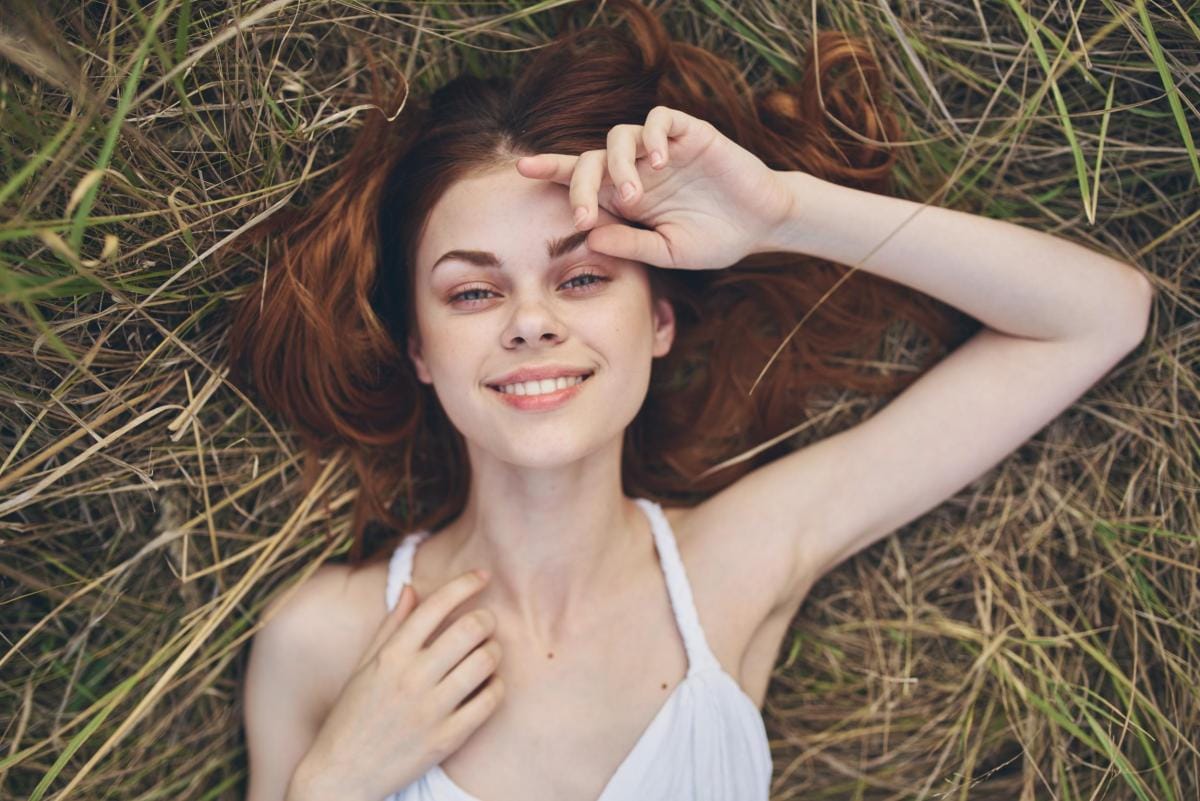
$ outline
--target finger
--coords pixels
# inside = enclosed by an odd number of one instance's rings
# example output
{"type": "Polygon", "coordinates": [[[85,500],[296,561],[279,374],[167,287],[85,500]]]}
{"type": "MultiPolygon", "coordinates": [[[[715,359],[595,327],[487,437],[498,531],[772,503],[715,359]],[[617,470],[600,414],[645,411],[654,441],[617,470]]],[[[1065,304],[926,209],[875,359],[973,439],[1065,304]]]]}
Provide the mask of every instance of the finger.
{"type": "Polygon", "coordinates": [[[517,160],[516,165],[518,173],[526,177],[552,181],[568,186],[579,157],[559,154],[539,154],[531,157],[523,157],[517,160]]]}
{"type": "Polygon", "coordinates": [[[411,583],[406,583],[402,591],[401,596],[398,600],[396,609],[392,611],[394,616],[402,619],[406,617],[419,602],[417,596],[416,590],[411,583]]]}
{"type": "Polygon", "coordinates": [[[436,638],[412,660],[413,668],[425,678],[425,682],[431,684],[442,681],[445,676],[480,644],[495,632],[497,624],[496,615],[490,609],[480,608],[460,617],[436,638]]]}
{"type": "Polygon", "coordinates": [[[494,676],[489,684],[476,695],[451,714],[442,724],[441,737],[450,743],[445,751],[452,753],[460,748],[463,742],[493,714],[503,699],[505,690],[500,676],[494,676]]]}
{"type": "Polygon", "coordinates": [[[673,111],[665,106],[655,106],[648,114],[642,130],[643,142],[646,151],[652,168],[660,171],[669,161],[669,133],[673,111]]]}
{"type": "Polygon", "coordinates": [[[626,204],[634,204],[642,191],[641,181],[637,173],[636,160],[640,154],[642,137],[642,125],[622,124],[611,128],[607,135],[607,167],[612,182],[622,202],[626,204]]]}
{"type": "Polygon", "coordinates": [[[586,244],[593,250],[619,258],[635,261],[658,267],[675,267],[666,239],[656,231],[640,229],[620,224],[608,224],[595,228],[589,236],[586,244]]]}
{"type": "Polygon", "coordinates": [[[360,664],[364,664],[374,659],[378,652],[399,627],[416,605],[417,601],[415,590],[410,583],[405,584],[395,606],[386,616],[378,628],[373,639],[364,651],[360,664]]]}
{"type": "Polygon", "coordinates": [[[578,158],[570,184],[569,199],[577,229],[585,230],[598,219],[599,192],[605,178],[606,150],[593,150],[581,154],[578,158]],[[582,217],[578,216],[580,207],[585,210],[582,217]]]}
{"type": "Polygon", "coordinates": [[[479,689],[486,680],[495,673],[502,659],[502,648],[495,639],[490,639],[473,650],[454,665],[438,682],[432,691],[438,700],[441,716],[448,715],[469,695],[479,689]]]}
{"type": "Polygon", "coordinates": [[[394,647],[407,654],[416,653],[451,612],[483,588],[487,582],[475,571],[468,571],[437,589],[417,607],[392,639],[383,647],[394,647]]]}

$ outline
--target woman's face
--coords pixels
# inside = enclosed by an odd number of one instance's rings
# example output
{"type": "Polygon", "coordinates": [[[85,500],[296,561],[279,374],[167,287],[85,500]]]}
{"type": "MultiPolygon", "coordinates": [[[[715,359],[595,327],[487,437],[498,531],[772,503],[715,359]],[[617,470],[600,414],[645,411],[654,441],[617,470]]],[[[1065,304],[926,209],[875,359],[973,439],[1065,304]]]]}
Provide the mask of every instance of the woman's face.
{"type": "MultiPolygon", "coordinates": [[[[511,164],[453,184],[434,206],[416,250],[414,286],[418,337],[409,339],[409,353],[421,381],[431,383],[449,419],[472,446],[483,449],[506,463],[545,468],[579,459],[619,439],[640,408],[648,390],[652,358],[667,354],[674,337],[674,317],[668,300],[652,301],[646,265],[593,252],[573,224],[566,185],[522,177],[511,164]],[[543,408],[520,408],[494,387],[518,368],[560,366],[572,373],[591,372],[591,376],[564,395],[522,396],[517,404],[543,408]]],[[[599,225],[619,219],[600,208],[599,225]]]]}

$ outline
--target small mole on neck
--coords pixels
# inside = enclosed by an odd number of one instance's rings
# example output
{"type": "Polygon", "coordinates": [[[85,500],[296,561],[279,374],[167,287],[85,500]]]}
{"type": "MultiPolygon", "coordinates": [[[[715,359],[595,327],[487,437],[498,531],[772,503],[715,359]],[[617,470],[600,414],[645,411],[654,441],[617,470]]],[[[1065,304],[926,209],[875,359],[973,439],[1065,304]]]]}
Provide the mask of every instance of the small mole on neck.
{"type": "Polygon", "coordinates": [[[663,690],[664,689],[667,689],[668,685],[668,684],[664,682],[661,686],[663,690]]]}
{"type": "Polygon", "coordinates": [[[548,652],[547,657],[548,659],[552,659],[555,657],[554,656],[553,652],[548,652]]]}

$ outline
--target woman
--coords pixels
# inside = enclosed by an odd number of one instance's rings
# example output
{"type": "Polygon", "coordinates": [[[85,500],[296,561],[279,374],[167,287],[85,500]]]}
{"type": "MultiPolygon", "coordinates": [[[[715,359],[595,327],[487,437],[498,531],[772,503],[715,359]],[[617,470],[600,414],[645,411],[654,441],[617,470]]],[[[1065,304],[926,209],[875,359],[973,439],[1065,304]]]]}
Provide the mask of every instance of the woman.
{"type": "MultiPolygon", "coordinates": [[[[254,645],[245,690],[251,799],[473,800],[766,799],[771,757],[760,710],[781,640],[811,585],[838,563],[935,506],[1010,453],[1082,394],[1142,339],[1150,302],[1149,285],[1135,269],[1071,243],[1009,224],[885,196],[895,123],[865,100],[879,97],[878,71],[866,50],[844,37],[822,34],[797,93],[771,95],[749,109],[724,63],[666,38],[658,22],[637,5],[622,3],[632,34],[591,27],[538,53],[514,84],[463,78],[435,93],[427,110],[364,130],[342,174],[304,215],[282,220],[283,243],[263,291],[249,294],[234,328],[233,351],[258,392],[308,438],[312,453],[349,444],[363,481],[355,518],[353,560],[362,555],[365,521],[380,519],[408,532],[362,566],[328,565],[269,610],[254,645]],[[889,297],[936,333],[939,316],[922,313],[917,291],[977,317],[984,327],[867,421],[807,447],[700,482],[693,477],[731,444],[778,432],[803,390],[788,364],[774,366],[747,401],[762,342],[786,338],[759,325],[810,294],[820,274],[795,265],[800,256],[849,265],[876,279],[839,308],[835,294],[822,304],[846,319],[787,340],[800,364],[808,347],[829,351],[863,327],[863,301],[889,297]],[[849,56],[874,83],[857,96],[866,142],[839,141],[811,110],[815,82],[849,56]],[[696,505],[664,507],[647,496],[707,491],[696,505]],[[401,490],[398,513],[384,496],[401,490]]],[[[825,106],[853,111],[855,98],[823,86],[825,106]]]]}

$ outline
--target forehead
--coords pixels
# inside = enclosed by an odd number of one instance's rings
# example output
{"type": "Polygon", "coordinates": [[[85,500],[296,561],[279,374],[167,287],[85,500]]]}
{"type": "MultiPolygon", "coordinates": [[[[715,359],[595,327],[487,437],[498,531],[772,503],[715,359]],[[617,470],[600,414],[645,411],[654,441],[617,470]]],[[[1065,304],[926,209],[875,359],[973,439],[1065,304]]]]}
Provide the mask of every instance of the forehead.
{"type": "Polygon", "coordinates": [[[512,164],[484,174],[463,179],[451,185],[433,207],[416,251],[416,263],[420,272],[428,274],[434,261],[449,250],[486,250],[494,252],[503,260],[528,258],[546,261],[546,241],[574,232],[567,186],[544,180],[526,178],[518,173],[512,164]]]}

